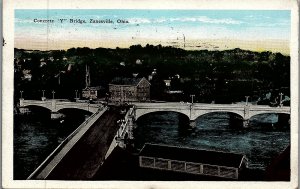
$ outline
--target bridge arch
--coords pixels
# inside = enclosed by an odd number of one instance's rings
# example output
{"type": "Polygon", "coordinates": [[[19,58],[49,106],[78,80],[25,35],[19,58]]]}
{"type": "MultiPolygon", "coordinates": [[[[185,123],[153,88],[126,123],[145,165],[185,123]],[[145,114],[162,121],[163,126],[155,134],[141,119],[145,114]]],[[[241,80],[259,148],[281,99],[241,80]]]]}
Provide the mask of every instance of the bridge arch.
{"type": "Polygon", "coordinates": [[[238,116],[243,119],[244,117],[244,112],[240,111],[236,111],[224,110],[207,110],[203,111],[199,111],[198,114],[194,115],[192,119],[195,120],[202,117],[203,116],[210,114],[223,113],[227,113],[238,116]]]}
{"type": "Polygon", "coordinates": [[[41,113],[45,112],[46,113],[51,113],[51,108],[50,110],[47,106],[33,105],[27,105],[25,106],[20,107],[23,108],[27,108],[32,111],[41,113]]]}
{"type": "Polygon", "coordinates": [[[31,115],[34,117],[30,117],[36,119],[47,120],[51,118],[51,110],[49,108],[41,106],[35,105],[26,105],[28,106],[23,106],[19,108],[20,113],[27,114],[27,115],[31,115]]]}
{"type": "Polygon", "coordinates": [[[277,112],[273,111],[275,112],[265,111],[264,112],[260,111],[261,112],[254,112],[250,113],[249,119],[250,119],[258,115],[269,114],[286,115],[290,115],[290,112],[277,112]]]}
{"type": "Polygon", "coordinates": [[[151,123],[153,120],[154,122],[157,121],[162,123],[164,122],[168,125],[172,125],[172,124],[180,126],[178,127],[180,128],[184,128],[189,126],[190,121],[188,116],[180,112],[174,111],[155,111],[144,114],[137,119],[136,120],[138,125],[140,124],[142,120],[147,122],[147,116],[153,115],[157,114],[157,115],[161,116],[165,115],[169,113],[171,113],[173,114],[167,117],[160,117],[156,119],[151,119],[151,123]]]}
{"type": "Polygon", "coordinates": [[[51,100],[40,101],[36,100],[20,100],[20,107],[24,107],[30,105],[34,105],[44,107],[49,109],[53,112],[56,112],[62,109],[67,108],[74,108],[79,109],[86,110],[92,113],[94,113],[98,111],[99,109],[100,108],[104,106],[97,104],[92,104],[84,102],[71,102],[67,101],[51,100]]]}
{"type": "Polygon", "coordinates": [[[262,113],[256,114],[250,117],[249,119],[249,123],[250,127],[259,123],[267,128],[273,128],[271,129],[278,128],[289,128],[290,124],[290,113],[286,112],[287,113],[281,113],[273,112],[275,113],[267,112],[266,113],[262,113]],[[261,115],[262,116],[265,115],[262,119],[261,115]],[[270,116],[273,115],[273,117],[270,116]]]}
{"type": "Polygon", "coordinates": [[[181,114],[187,116],[188,119],[189,117],[189,111],[185,110],[178,110],[174,109],[176,110],[164,109],[135,109],[135,119],[137,120],[142,116],[146,115],[147,114],[158,112],[158,113],[161,112],[173,112],[181,114]]]}
{"type": "Polygon", "coordinates": [[[166,113],[175,113],[184,117],[189,120],[189,116],[179,111],[169,110],[162,110],[158,111],[150,111],[146,113],[140,114],[141,115],[134,117],[137,119],[135,120],[141,119],[146,116],[151,114],[166,113]]]}
{"type": "Polygon", "coordinates": [[[91,114],[95,113],[98,109],[99,108],[92,107],[87,104],[88,105],[83,106],[79,106],[75,104],[76,105],[69,104],[71,105],[67,104],[62,105],[58,104],[56,107],[56,111],[58,111],[58,112],[66,110],[71,109],[87,112],[91,113],[91,114]]]}
{"type": "Polygon", "coordinates": [[[242,128],[243,126],[243,124],[244,116],[236,112],[230,111],[212,111],[200,115],[195,119],[196,125],[199,126],[199,129],[203,128],[208,129],[207,125],[216,125],[214,126],[213,126],[209,129],[218,129],[222,130],[228,128],[228,127],[233,128],[242,128]],[[221,121],[221,122],[219,121],[220,119],[221,121]]]}
{"type": "Polygon", "coordinates": [[[67,107],[69,108],[62,108],[58,110],[59,113],[63,113],[64,114],[69,113],[73,113],[73,112],[77,114],[81,114],[79,113],[87,115],[91,115],[94,113],[90,111],[88,111],[88,110],[76,107],[77,108],[71,108],[67,107]]]}
{"type": "Polygon", "coordinates": [[[133,131],[133,135],[137,143],[135,143],[137,148],[142,148],[145,142],[150,142],[149,139],[151,139],[151,142],[157,143],[166,137],[173,136],[175,137],[179,135],[186,134],[188,131],[189,125],[190,123],[189,118],[187,115],[174,111],[154,111],[143,115],[139,117],[136,121],[137,126],[133,131]],[[160,116],[154,116],[158,114],[160,116]]]}

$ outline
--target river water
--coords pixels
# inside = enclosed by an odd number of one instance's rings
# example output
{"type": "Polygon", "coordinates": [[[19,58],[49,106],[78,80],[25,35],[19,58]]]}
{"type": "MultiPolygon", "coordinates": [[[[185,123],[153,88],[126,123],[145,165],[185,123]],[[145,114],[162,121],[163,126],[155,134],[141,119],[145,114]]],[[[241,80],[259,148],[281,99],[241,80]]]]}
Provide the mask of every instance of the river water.
{"type": "Polygon", "coordinates": [[[254,116],[250,121],[249,128],[245,129],[241,127],[240,128],[232,127],[230,119],[230,114],[224,113],[212,113],[202,116],[196,120],[196,125],[195,129],[191,130],[180,129],[180,118],[179,114],[170,112],[165,112],[163,113],[155,113],[149,114],[138,119],[138,126],[135,131],[136,143],[137,148],[141,148],[143,144],[147,142],[196,148],[201,149],[240,153],[245,154],[249,162],[248,166],[251,169],[257,169],[264,170],[274,157],[278,156],[290,143],[290,128],[288,124],[275,126],[279,116],[275,114],[265,114],[254,116]]]}
{"type": "Polygon", "coordinates": [[[33,115],[27,116],[15,116],[14,121],[14,169],[14,179],[26,179],[46,158],[66,137],[70,134],[83,122],[86,117],[85,115],[66,118],[62,124],[60,121],[53,121],[49,119],[42,118],[38,115],[33,115]]]}
{"type": "MultiPolygon", "coordinates": [[[[181,118],[179,114],[171,112],[164,112],[162,113],[156,113],[148,114],[138,119],[137,123],[137,127],[134,132],[136,147],[141,148],[145,142],[191,147],[202,149],[227,151],[241,153],[246,155],[249,161],[249,168],[258,169],[264,169],[270,162],[275,157],[290,144],[290,126],[272,127],[271,123],[276,123],[278,118],[276,114],[267,114],[253,117],[250,122],[250,127],[246,129],[232,127],[229,114],[223,113],[213,113],[202,116],[196,120],[196,128],[192,130],[180,129],[181,118]]],[[[84,121],[84,118],[73,117],[63,123],[31,117],[22,116],[14,118],[14,179],[26,179],[61,142],[84,121]]]]}

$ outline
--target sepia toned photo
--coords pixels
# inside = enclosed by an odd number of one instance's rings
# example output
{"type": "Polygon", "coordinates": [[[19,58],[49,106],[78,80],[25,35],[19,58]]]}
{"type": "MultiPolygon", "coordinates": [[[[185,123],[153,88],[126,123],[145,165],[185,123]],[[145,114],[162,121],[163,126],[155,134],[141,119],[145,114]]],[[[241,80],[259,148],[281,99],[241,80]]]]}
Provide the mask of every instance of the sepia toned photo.
{"type": "Polygon", "coordinates": [[[297,146],[293,132],[297,132],[297,119],[291,115],[297,101],[294,91],[293,65],[298,62],[293,62],[293,9],[249,9],[161,8],[111,8],[107,9],[96,6],[91,8],[33,8],[16,8],[13,12],[13,56],[10,63],[13,67],[12,107],[10,129],[11,137],[11,182],[32,183],[46,181],[58,188],[61,182],[70,182],[69,187],[80,187],[70,184],[74,181],[84,182],[99,183],[92,188],[108,188],[110,182],[129,182],[143,181],[147,185],[150,180],[158,183],[153,188],[177,181],[187,181],[192,184],[209,183],[251,183],[255,189],[256,183],[278,184],[283,186],[295,181],[297,150],[297,146]]]}

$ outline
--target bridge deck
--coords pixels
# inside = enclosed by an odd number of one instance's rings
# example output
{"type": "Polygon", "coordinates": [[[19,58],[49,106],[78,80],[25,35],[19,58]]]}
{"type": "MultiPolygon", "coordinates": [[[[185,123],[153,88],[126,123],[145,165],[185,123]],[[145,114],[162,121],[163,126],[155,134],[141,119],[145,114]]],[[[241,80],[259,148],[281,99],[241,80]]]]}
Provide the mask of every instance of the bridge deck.
{"type": "Polygon", "coordinates": [[[53,170],[46,179],[83,180],[91,179],[100,167],[104,159],[106,153],[116,133],[119,128],[116,123],[121,117],[114,108],[111,108],[103,114],[95,123],[82,137],[70,151],[66,155],[62,160],[53,170]]]}

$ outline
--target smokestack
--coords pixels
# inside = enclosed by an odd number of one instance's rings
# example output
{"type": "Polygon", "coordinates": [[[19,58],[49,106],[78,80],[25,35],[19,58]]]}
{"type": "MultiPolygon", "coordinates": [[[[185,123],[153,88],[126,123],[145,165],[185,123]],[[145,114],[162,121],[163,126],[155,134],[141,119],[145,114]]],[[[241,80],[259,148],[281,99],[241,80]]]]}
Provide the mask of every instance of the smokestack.
{"type": "Polygon", "coordinates": [[[90,70],[88,65],[86,63],[86,88],[90,87],[90,70]]]}

